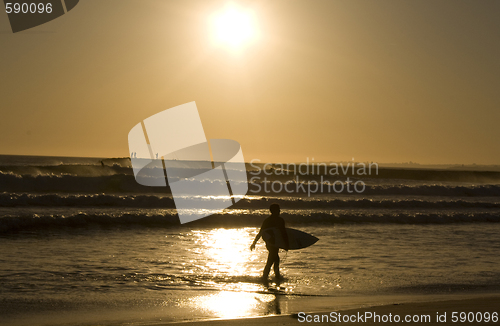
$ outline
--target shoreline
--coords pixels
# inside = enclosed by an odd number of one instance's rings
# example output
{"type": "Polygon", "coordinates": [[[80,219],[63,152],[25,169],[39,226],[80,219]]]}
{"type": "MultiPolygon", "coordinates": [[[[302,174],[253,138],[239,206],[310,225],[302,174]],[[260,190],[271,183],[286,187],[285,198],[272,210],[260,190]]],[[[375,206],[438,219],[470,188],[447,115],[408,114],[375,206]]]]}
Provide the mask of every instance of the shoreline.
{"type": "MultiPolygon", "coordinates": [[[[22,315],[17,314],[0,316],[0,324],[17,326],[38,325],[103,325],[158,326],[177,325],[198,326],[206,324],[210,326],[223,326],[232,325],[236,322],[244,326],[253,325],[283,325],[357,323],[350,321],[333,322],[332,316],[356,315],[369,313],[385,318],[384,316],[428,315],[431,322],[421,322],[427,324],[452,325],[461,324],[451,322],[452,312],[459,312],[479,314],[484,317],[486,312],[493,313],[500,314],[500,292],[457,292],[445,294],[402,294],[331,296],[297,296],[265,294],[252,292],[212,291],[187,294],[182,300],[171,293],[164,303],[151,304],[143,301],[131,303],[127,306],[103,306],[99,308],[94,305],[79,307],[56,309],[44,309],[37,312],[32,310],[22,315]],[[446,313],[447,322],[436,323],[437,313],[441,316],[446,313]],[[312,322],[318,318],[322,318],[324,322],[312,322]]],[[[373,325],[387,322],[368,322],[363,320],[363,324],[373,325]]],[[[14,306],[7,310],[18,310],[22,308],[14,306]]],[[[491,324],[500,324],[500,320],[491,324]]]]}
{"type": "Polygon", "coordinates": [[[240,325],[246,326],[251,325],[289,325],[312,324],[354,324],[358,323],[369,325],[405,322],[404,320],[396,321],[398,315],[402,319],[408,316],[421,320],[416,321],[409,320],[408,323],[432,325],[484,324],[487,317],[491,320],[487,324],[495,324],[500,323],[500,293],[483,293],[474,295],[454,294],[427,297],[428,301],[421,297],[415,301],[397,302],[378,305],[365,305],[354,308],[345,308],[326,310],[322,309],[318,310],[313,309],[284,315],[261,316],[226,319],[221,318],[195,321],[183,321],[162,323],[144,324],[149,326],[170,325],[198,326],[202,324],[213,326],[225,326],[232,325],[236,322],[240,325]],[[482,318],[483,322],[477,322],[477,318],[482,318]],[[348,316],[351,320],[342,320],[348,316]],[[367,319],[370,313],[372,317],[367,319]],[[472,318],[471,311],[474,315],[472,318]]]}

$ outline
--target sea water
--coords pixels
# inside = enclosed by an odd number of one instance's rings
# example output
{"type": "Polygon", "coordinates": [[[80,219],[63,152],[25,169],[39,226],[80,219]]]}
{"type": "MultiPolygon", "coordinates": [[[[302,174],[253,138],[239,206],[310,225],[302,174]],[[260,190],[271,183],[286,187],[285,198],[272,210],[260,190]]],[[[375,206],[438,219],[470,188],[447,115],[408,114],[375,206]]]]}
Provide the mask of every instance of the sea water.
{"type": "Polygon", "coordinates": [[[401,295],[409,297],[422,295],[463,294],[500,290],[500,186],[495,177],[486,182],[418,180],[414,178],[377,179],[367,180],[367,191],[362,194],[315,194],[309,197],[290,194],[249,194],[235,205],[211,217],[186,225],[179,225],[172,197],[165,189],[149,189],[135,184],[128,159],[113,159],[1,156],[0,161],[0,321],[9,324],[34,324],[147,323],[288,313],[295,312],[302,298],[334,299],[339,305],[364,301],[359,298],[401,295]],[[268,206],[274,202],[280,203],[286,225],[312,234],[321,240],[309,248],[280,253],[283,281],[276,283],[271,277],[271,288],[265,287],[260,278],[267,256],[262,239],[253,252],[249,248],[264,218],[269,215],[268,206]]]}

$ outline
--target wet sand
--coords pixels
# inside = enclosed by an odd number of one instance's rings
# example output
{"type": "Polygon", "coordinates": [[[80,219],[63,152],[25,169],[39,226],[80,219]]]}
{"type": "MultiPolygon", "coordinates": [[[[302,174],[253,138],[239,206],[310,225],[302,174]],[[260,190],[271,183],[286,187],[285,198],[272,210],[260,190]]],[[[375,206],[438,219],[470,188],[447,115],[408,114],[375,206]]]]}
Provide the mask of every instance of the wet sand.
{"type": "Polygon", "coordinates": [[[409,317],[410,324],[443,325],[460,325],[489,324],[494,325],[500,323],[500,295],[494,295],[474,296],[474,298],[454,300],[419,302],[397,303],[385,305],[343,310],[335,310],[320,312],[309,312],[297,314],[252,318],[216,320],[178,323],[186,326],[193,325],[225,326],[237,324],[242,326],[255,325],[291,325],[314,324],[361,324],[366,325],[389,324],[396,324],[396,315],[400,317],[400,322],[405,323],[404,319],[409,317]],[[345,320],[343,316],[349,316],[351,321],[345,320]],[[331,317],[344,319],[340,322],[331,317]],[[466,318],[472,320],[472,316],[477,321],[471,322],[466,318]],[[482,322],[477,322],[478,317],[482,317],[482,322]],[[490,322],[485,322],[488,315],[490,322]],[[367,319],[366,316],[371,314],[371,318],[367,319]],[[330,312],[337,312],[336,316],[330,312]],[[461,312],[467,313],[461,316],[461,312]]]}

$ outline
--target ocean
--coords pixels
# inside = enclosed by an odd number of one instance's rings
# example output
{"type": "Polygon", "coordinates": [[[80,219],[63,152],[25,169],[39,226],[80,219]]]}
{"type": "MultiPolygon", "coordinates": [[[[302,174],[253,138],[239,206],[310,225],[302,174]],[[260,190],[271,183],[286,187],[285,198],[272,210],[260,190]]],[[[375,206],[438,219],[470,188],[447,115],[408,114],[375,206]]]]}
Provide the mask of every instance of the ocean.
{"type": "Polygon", "coordinates": [[[305,301],[326,302],[340,307],[375,302],[373,298],[412,297],[499,292],[500,285],[500,173],[493,171],[475,171],[468,169],[378,168],[377,173],[358,175],[353,171],[339,175],[313,172],[302,173],[281,165],[248,164],[249,192],[234,205],[212,216],[187,224],[180,224],[169,188],[140,186],[135,181],[129,160],[125,157],[112,159],[14,156],[2,155],[0,161],[0,324],[23,325],[152,324],[166,322],[284,314],[298,312],[305,301]],[[266,288],[259,279],[267,257],[264,242],[260,240],[255,251],[248,249],[263,220],[268,216],[270,203],[279,203],[287,226],[312,234],[321,239],[311,247],[280,253],[283,282],[271,281],[271,288],[266,288]],[[322,192],[309,190],[322,184],[354,184],[363,185],[363,192],[337,192],[326,186],[322,192]]]}

